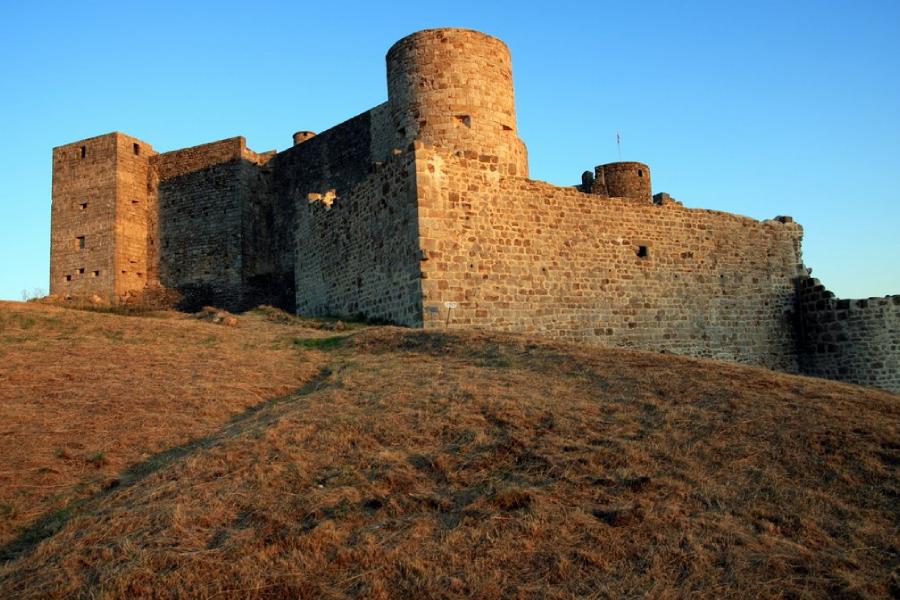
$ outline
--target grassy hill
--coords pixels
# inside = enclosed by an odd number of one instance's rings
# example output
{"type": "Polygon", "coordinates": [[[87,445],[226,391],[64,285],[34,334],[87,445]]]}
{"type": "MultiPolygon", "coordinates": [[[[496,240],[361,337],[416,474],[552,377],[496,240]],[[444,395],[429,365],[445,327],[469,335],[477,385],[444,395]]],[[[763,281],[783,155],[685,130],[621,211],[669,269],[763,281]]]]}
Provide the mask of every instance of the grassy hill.
{"type": "Polygon", "coordinates": [[[0,305],[0,582],[0,598],[198,597],[203,598],[536,598],[701,597],[880,598],[900,595],[900,397],[875,390],[730,364],[636,351],[592,348],[477,332],[447,333],[384,328],[335,331],[270,310],[240,315],[234,328],[176,313],[135,318],[5,302],[0,305]]]}

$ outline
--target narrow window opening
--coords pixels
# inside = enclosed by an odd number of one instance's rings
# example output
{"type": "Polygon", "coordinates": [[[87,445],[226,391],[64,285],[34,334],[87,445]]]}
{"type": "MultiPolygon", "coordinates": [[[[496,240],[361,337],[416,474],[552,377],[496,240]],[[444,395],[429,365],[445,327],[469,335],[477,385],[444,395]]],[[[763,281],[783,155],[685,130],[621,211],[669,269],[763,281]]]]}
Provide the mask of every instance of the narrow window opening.
{"type": "Polygon", "coordinates": [[[78,268],[77,271],[78,274],[83,275],[85,271],[85,268],[78,268]]]}
{"type": "Polygon", "coordinates": [[[86,146],[81,146],[80,151],[80,156],[83,160],[86,156],[86,146]]]}
{"type": "Polygon", "coordinates": [[[141,278],[143,277],[143,273],[142,272],[138,272],[137,275],[140,279],[141,278]]]}
{"type": "Polygon", "coordinates": [[[397,131],[399,137],[401,138],[405,138],[406,134],[406,132],[405,128],[399,128],[397,131]]]}
{"type": "Polygon", "coordinates": [[[503,126],[502,124],[502,129],[505,131],[512,131],[513,129],[512,127],[504,124],[503,126]]]}
{"type": "Polygon", "coordinates": [[[133,146],[133,151],[135,155],[139,155],[140,153],[140,145],[136,143],[134,143],[133,146]]]}
{"type": "Polygon", "coordinates": [[[643,177],[643,173],[642,169],[638,169],[638,177],[641,178],[643,177]]]}
{"type": "Polygon", "coordinates": [[[99,277],[100,273],[99,269],[94,271],[93,270],[91,276],[97,278],[95,277],[99,277]]]}
{"type": "Polygon", "coordinates": [[[647,258],[649,253],[648,251],[648,247],[644,245],[639,245],[637,251],[637,256],[640,258],[647,258]]]}
{"type": "Polygon", "coordinates": [[[83,211],[87,209],[88,203],[86,202],[84,202],[79,204],[80,210],[82,210],[83,211]]]}
{"type": "Polygon", "coordinates": [[[72,275],[68,275],[68,273],[65,277],[65,281],[70,282],[72,279],[72,275]]]}
{"type": "Polygon", "coordinates": [[[139,200],[131,200],[131,204],[134,206],[137,206],[139,204],[139,200]]]}
{"type": "Polygon", "coordinates": [[[455,117],[459,122],[467,127],[471,128],[471,116],[469,115],[456,115],[455,117]]]}
{"type": "Polygon", "coordinates": [[[80,236],[76,237],[76,248],[80,250],[85,249],[85,236],[80,236]]]}

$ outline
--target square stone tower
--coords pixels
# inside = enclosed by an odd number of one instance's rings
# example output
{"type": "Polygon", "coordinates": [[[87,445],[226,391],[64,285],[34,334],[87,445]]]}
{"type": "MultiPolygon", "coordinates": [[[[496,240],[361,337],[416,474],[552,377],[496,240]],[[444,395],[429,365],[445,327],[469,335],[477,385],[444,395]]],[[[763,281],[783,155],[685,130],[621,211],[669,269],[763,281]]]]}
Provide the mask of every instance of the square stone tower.
{"type": "Polygon", "coordinates": [[[155,153],[152,146],[135,138],[116,132],[54,148],[51,220],[51,256],[50,293],[59,296],[89,296],[95,294],[110,301],[141,290],[157,276],[154,244],[156,216],[155,195],[149,175],[150,159],[155,153]]]}

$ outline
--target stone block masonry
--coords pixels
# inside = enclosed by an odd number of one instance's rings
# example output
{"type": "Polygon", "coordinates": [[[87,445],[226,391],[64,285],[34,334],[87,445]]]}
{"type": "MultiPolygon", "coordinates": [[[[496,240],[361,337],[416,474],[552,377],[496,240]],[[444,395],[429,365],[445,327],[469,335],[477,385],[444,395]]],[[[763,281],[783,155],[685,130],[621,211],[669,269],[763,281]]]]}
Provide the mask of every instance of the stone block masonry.
{"type": "Polygon", "coordinates": [[[159,241],[161,252],[159,267],[160,280],[165,286],[179,289],[184,297],[186,308],[196,309],[205,304],[217,304],[235,309],[241,307],[243,291],[243,208],[248,199],[243,196],[245,178],[252,177],[252,168],[245,168],[244,146],[242,137],[225,140],[160,155],[156,162],[156,172],[159,179],[157,190],[159,205],[159,241]]]}
{"type": "Polygon", "coordinates": [[[148,216],[155,213],[155,197],[148,191],[149,161],[155,153],[151,145],[120,133],[112,133],[55,148],[53,152],[53,197],[51,213],[51,263],[50,292],[56,295],[99,296],[107,301],[123,297],[133,290],[140,290],[155,277],[155,260],[148,260],[148,216]]]}
{"type": "Polygon", "coordinates": [[[528,176],[527,153],[524,143],[518,138],[514,97],[511,56],[505,44],[498,39],[479,32],[457,29],[436,29],[417,32],[400,40],[389,49],[386,59],[387,63],[390,117],[401,149],[416,140],[453,153],[468,151],[496,157],[499,172],[504,175],[524,177],[528,176]]]}
{"type": "Polygon", "coordinates": [[[50,292],[64,298],[97,294],[112,301],[128,301],[150,292],[177,290],[185,310],[208,304],[239,311],[265,302],[306,315],[360,317],[424,328],[470,327],[535,334],[562,340],[640,348],[756,364],[791,372],[801,372],[899,391],[898,297],[860,301],[837,300],[809,276],[801,258],[802,228],[788,217],[760,221],[716,211],[686,208],[665,193],[652,193],[650,166],[639,162],[606,163],[584,172],[578,187],[560,187],[528,178],[527,148],[518,135],[510,51],[501,40],[476,31],[450,28],[419,31],[396,42],[385,55],[388,100],[323,132],[297,131],[284,152],[255,153],[241,136],[160,154],[145,142],[117,132],[54,148],[50,292]]]}
{"type": "Polygon", "coordinates": [[[688,209],[677,203],[653,204],[643,192],[632,199],[604,197],[526,179],[498,177],[492,158],[448,156],[423,146],[417,153],[417,182],[419,189],[420,238],[428,260],[422,263],[426,327],[444,327],[446,301],[458,303],[450,318],[453,326],[535,333],[558,339],[643,348],[757,364],[790,371],[798,369],[792,328],[793,280],[800,272],[800,226],[792,222],[754,220],[715,211],[688,209]]]}
{"type": "Polygon", "coordinates": [[[839,299],[816,279],[805,277],[797,281],[797,307],[800,348],[800,370],[810,375],[878,387],[900,393],[900,295],[855,300],[839,299]]]}
{"type": "Polygon", "coordinates": [[[310,194],[298,207],[296,279],[298,313],[315,316],[334,315],[366,318],[412,326],[422,326],[422,297],[414,155],[410,153],[391,157],[366,179],[340,196],[333,194],[310,194]]]}

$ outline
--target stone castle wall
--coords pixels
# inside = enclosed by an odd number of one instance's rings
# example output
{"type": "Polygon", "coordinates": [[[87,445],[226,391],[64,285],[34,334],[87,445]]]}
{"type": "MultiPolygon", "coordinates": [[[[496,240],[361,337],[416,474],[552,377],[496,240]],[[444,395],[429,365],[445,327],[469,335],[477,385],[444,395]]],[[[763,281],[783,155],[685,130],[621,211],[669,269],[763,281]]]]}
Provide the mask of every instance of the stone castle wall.
{"type": "Polygon", "coordinates": [[[55,149],[54,165],[54,212],[51,293],[81,296],[97,293],[112,301],[139,296],[146,287],[157,285],[180,292],[182,308],[193,309],[204,304],[215,304],[236,311],[267,302],[293,311],[296,293],[294,283],[296,212],[297,199],[334,190],[344,193],[367,177],[393,153],[386,102],[319,135],[301,135],[296,145],[283,152],[258,154],[247,148],[242,136],[160,154],[145,142],[117,132],[55,149]],[[86,248],[76,247],[80,235],[86,238],[86,248]]]}
{"type": "Polygon", "coordinates": [[[422,264],[426,327],[444,327],[447,301],[459,303],[450,316],[451,326],[535,333],[558,339],[645,348],[763,365],[784,370],[797,370],[795,343],[792,333],[793,279],[799,274],[801,226],[787,220],[762,222],[722,212],[688,209],[671,201],[658,205],[635,199],[601,197],[522,178],[501,178],[491,157],[474,156],[456,158],[421,145],[417,153],[417,183],[419,190],[419,229],[426,260],[422,264]]]}
{"type": "Polygon", "coordinates": [[[362,317],[418,327],[472,327],[537,334],[557,339],[642,348],[743,362],[898,389],[898,298],[840,301],[806,276],[800,253],[801,227],[785,216],[764,222],[716,211],[687,209],[664,193],[653,196],[649,166],[635,162],[611,163],[583,173],[581,186],[566,188],[528,179],[527,151],[517,131],[510,53],[501,40],[468,29],[422,30],[398,41],[386,55],[389,100],[320,134],[298,131],[287,151],[256,154],[241,136],[158,155],[149,144],[117,132],[54,148],[51,265],[51,294],[81,296],[95,294],[113,300],[138,296],[150,286],[179,291],[188,310],[208,303],[239,311],[265,302],[302,314],[362,317]]]}
{"type": "MultiPolygon", "coordinates": [[[[258,230],[253,234],[270,243],[269,252],[275,262],[274,268],[282,283],[276,286],[284,292],[271,303],[293,310],[303,290],[295,284],[295,269],[304,266],[297,263],[307,259],[307,251],[298,251],[296,233],[299,226],[309,226],[300,222],[299,207],[305,212],[309,197],[346,197],[350,191],[363,182],[391,155],[391,140],[388,133],[386,104],[382,104],[317,135],[300,137],[294,146],[276,155],[269,164],[272,172],[269,193],[272,209],[272,221],[256,220],[258,230]]],[[[332,255],[328,262],[340,263],[340,255],[332,255]]],[[[326,267],[332,270],[339,269],[339,264],[326,267]]]]}
{"type": "Polygon", "coordinates": [[[806,374],[858,384],[878,387],[900,393],[900,295],[856,300],[838,299],[815,278],[801,278],[797,284],[798,331],[800,340],[800,370],[806,374]]]}
{"type": "Polygon", "coordinates": [[[213,302],[229,308],[236,308],[241,304],[242,292],[242,168],[244,141],[237,137],[159,155],[155,162],[159,211],[160,281],[165,287],[177,289],[185,296],[184,304],[191,309],[213,302]]]}
{"type": "Polygon", "coordinates": [[[321,316],[363,317],[411,326],[422,326],[421,278],[414,163],[411,152],[389,158],[365,179],[343,193],[310,194],[308,198],[298,201],[297,215],[296,262],[297,309],[299,314],[321,316]]]}

